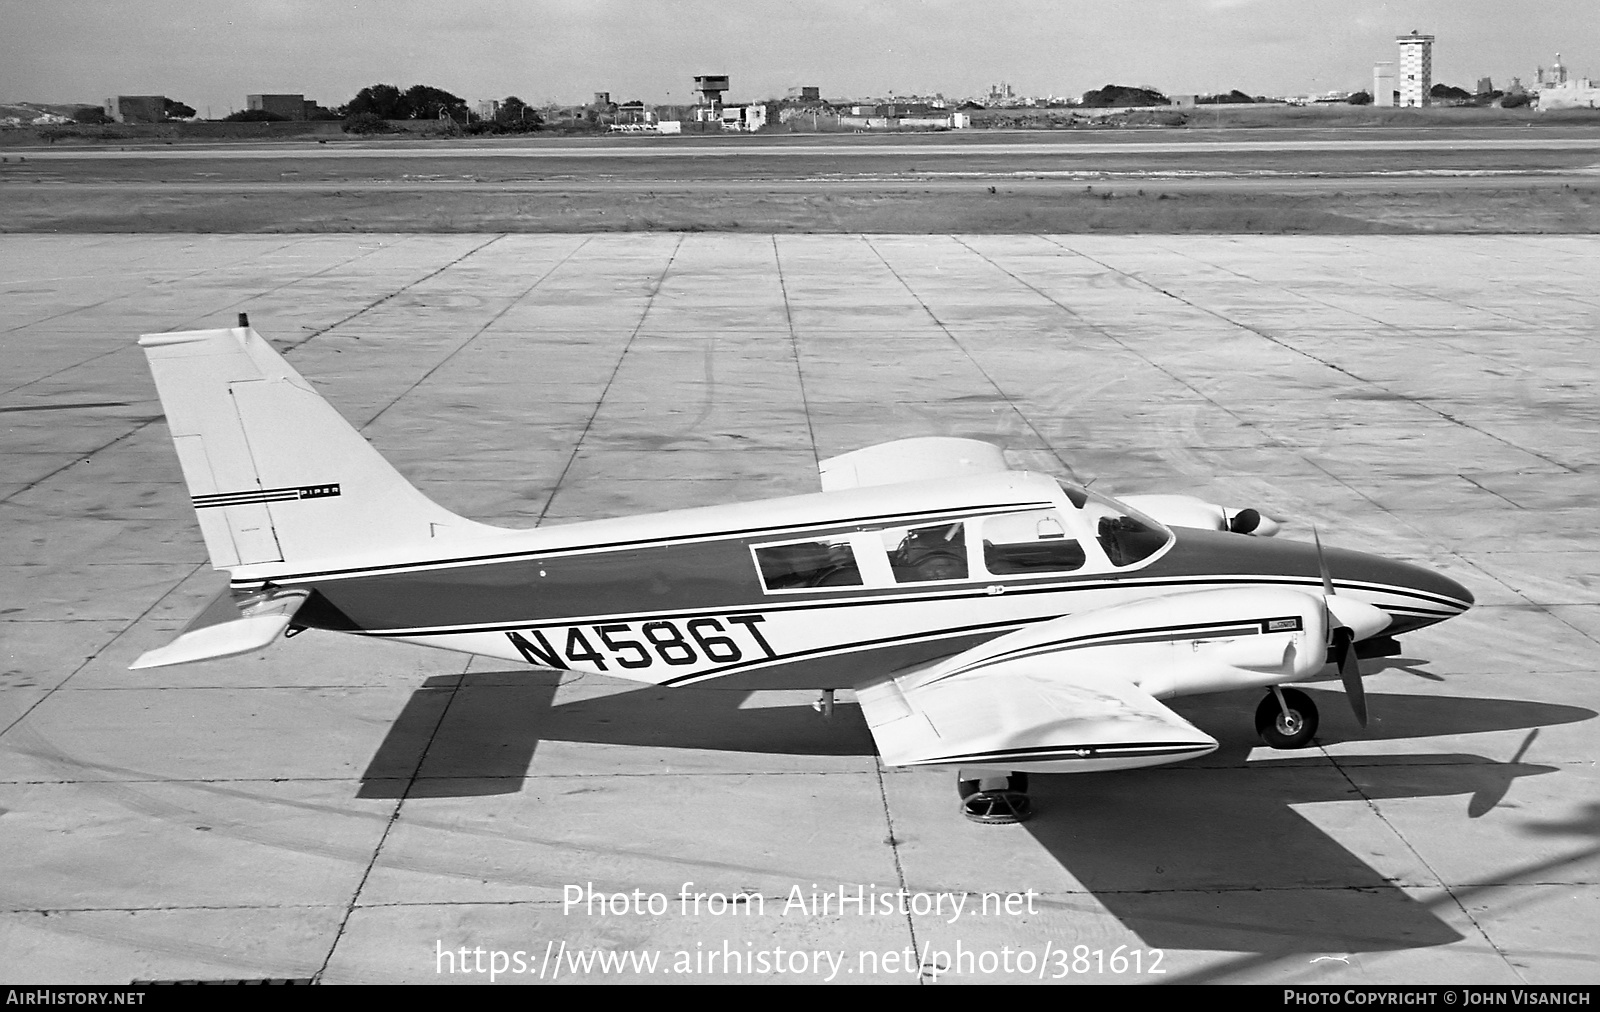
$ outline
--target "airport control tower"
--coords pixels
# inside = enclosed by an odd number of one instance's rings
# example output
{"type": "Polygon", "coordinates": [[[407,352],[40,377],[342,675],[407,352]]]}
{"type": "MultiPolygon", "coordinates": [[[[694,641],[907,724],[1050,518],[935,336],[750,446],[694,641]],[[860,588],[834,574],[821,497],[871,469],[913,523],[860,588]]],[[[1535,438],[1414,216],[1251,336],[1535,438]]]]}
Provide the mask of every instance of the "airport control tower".
{"type": "Polygon", "coordinates": [[[729,90],[729,79],[727,75],[703,75],[695,77],[695,90],[698,94],[700,104],[715,108],[721,105],[723,93],[729,90]]]}
{"type": "Polygon", "coordinates": [[[1410,34],[1396,37],[1400,52],[1398,79],[1399,105],[1409,107],[1421,107],[1429,104],[1432,85],[1432,47],[1436,37],[1429,35],[1422,35],[1414,30],[1410,34]]]}

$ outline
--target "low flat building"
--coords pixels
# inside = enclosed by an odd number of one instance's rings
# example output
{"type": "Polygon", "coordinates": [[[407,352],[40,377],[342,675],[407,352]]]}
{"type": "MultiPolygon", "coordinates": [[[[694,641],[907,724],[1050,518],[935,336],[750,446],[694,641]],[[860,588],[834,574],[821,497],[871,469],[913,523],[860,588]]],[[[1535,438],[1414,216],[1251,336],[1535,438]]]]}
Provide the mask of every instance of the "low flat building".
{"type": "Polygon", "coordinates": [[[1588,78],[1572,77],[1557,52],[1554,64],[1550,68],[1539,67],[1536,72],[1538,104],[1539,111],[1578,108],[1600,108],[1600,86],[1588,78]]]}
{"type": "Polygon", "coordinates": [[[1588,108],[1600,108],[1600,84],[1587,78],[1577,77],[1569,77],[1559,85],[1542,87],[1538,91],[1538,107],[1541,112],[1563,109],[1588,108]]]}
{"type": "Polygon", "coordinates": [[[966,129],[970,127],[970,115],[960,112],[911,116],[886,116],[872,115],[864,116],[842,115],[838,117],[838,126],[843,129],[871,131],[926,130],[941,130],[966,129]]]}
{"type": "Polygon", "coordinates": [[[247,96],[247,110],[264,112],[281,117],[286,120],[300,121],[308,118],[308,107],[314,107],[315,103],[307,102],[302,94],[256,94],[247,96]]]}
{"type": "Polygon", "coordinates": [[[725,131],[741,132],[757,132],[768,124],[768,110],[766,103],[758,104],[720,107],[720,119],[722,127],[725,131]]]}
{"type": "Polygon", "coordinates": [[[158,123],[166,121],[167,97],[158,96],[119,96],[107,99],[104,108],[107,115],[117,123],[158,123]]]}

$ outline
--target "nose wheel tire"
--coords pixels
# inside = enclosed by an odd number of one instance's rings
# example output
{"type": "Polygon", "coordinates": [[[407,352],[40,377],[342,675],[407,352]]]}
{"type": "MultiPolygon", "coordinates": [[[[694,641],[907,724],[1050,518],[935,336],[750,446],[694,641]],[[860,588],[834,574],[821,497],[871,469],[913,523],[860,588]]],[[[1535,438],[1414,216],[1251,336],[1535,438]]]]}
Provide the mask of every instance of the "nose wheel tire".
{"type": "Polygon", "coordinates": [[[1318,727],[1318,713],[1315,705],[1305,693],[1295,689],[1281,689],[1283,704],[1280,704],[1276,693],[1269,691],[1257,708],[1255,716],[1255,726],[1265,744],[1276,749],[1300,749],[1310,744],[1318,727]]]}
{"type": "Polygon", "coordinates": [[[970,821],[990,825],[1017,824],[1032,816],[1031,803],[1027,793],[1028,778],[1026,773],[1013,773],[1003,778],[997,777],[978,780],[958,780],[957,788],[961,799],[962,814],[970,821]]]}

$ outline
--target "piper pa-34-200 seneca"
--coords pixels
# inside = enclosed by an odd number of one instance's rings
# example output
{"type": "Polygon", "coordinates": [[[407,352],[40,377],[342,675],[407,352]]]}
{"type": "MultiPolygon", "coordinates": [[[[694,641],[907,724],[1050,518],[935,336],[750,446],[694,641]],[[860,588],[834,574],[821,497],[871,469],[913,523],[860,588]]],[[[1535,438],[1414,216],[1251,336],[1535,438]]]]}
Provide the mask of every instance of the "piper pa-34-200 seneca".
{"type": "Polygon", "coordinates": [[[1312,741],[1318,713],[1306,693],[1280,687],[1337,668],[1359,721],[1367,720],[1358,658],[1397,654],[1396,636],[1465,612],[1474,600],[1463,586],[1426,568],[1350,551],[1272,539],[1278,524],[1253,509],[1229,509],[1186,496],[1110,497],[1043,474],[1010,470],[997,446],[963,438],[904,439],[824,460],[819,494],[520,530],[491,527],[452,514],[419,493],[241,318],[241,327],[141,337],[212,564],[231,573],[230,585],[170,644],[140,656],[134,668],[190,662],[251,651],[305,628],[333,630],[662,685],[822,690],[819,706],[831,712],[834,690],[852,688],[885,764],[956,766],[963,810],[976,821],[1011,822],[1027,816],[1026,774],[1137,768],[1206,755],[1219,744],[1159,700],[1256,686],[1267,691],[1254,717],[1267,745],[1295,749],[1312,741]]]}

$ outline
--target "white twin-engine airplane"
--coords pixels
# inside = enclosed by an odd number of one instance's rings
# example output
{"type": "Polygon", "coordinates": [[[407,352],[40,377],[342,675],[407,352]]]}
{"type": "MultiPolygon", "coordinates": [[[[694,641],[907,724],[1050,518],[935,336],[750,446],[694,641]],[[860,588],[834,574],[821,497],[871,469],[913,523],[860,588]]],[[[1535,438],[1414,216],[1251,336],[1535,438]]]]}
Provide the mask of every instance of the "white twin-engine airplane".
{"type": "Polygon", "coordinates": [[[1108,497],[1047,475],[1009,470],[998,447],[971,439],[929,438],[894,441],[823,461],[820,494],[524,530],[489,527],[452,514],[420,494],[241,318],[241,327],[141,337],[213,566],[231,571],[231,584],[170,644],[140,656],[136,669],[242,654],[309,627],[393,639],[558,669],[602,673],[653,684],[823,690],[819,706],[831,711],[834,690],[853,689],[885,764],[956,766],[963,810],[976,821],[1011,822],[1027,817],[1026,774],[1142,767],[1210,754],[1219,743],[1158,701],[1190,694],[1264,687],[1255,725],[1270,746],[1293,749],[1311,742],[1318,716],[1308,695],[1280,685],[1314,678],[1330,662],[1339,672],[1359,721],[1366,720],[1358,658],[1398,654],[1395,636],[1462,613],[1474,602],[1466,588],[1431,570],[1366,554],[1267,538],[1278,526],[1254,509],[1230,510],[1187,496],[1108,497]]]}

